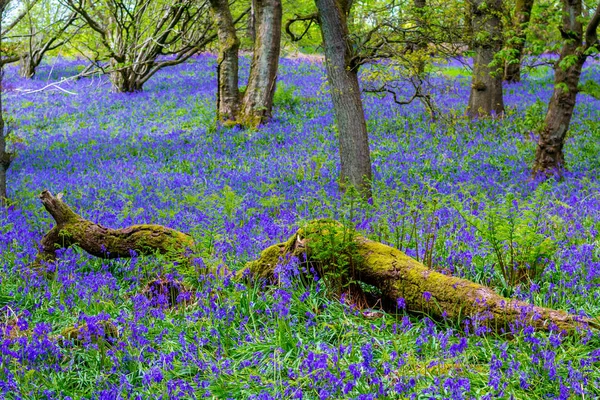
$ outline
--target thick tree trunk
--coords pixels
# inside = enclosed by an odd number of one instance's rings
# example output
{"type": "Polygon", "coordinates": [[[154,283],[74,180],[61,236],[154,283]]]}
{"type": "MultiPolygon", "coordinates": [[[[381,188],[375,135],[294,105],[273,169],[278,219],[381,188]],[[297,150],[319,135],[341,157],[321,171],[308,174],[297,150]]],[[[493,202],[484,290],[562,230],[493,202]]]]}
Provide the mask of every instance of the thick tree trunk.
{"type": "Polygon", "coordinates": [[[255,10],[255,27],[254,50],[248,83],[242,102],[242,110],[240,118],[242,125],[256,127],[270,118],[272,112],[273,98],[275,90],[280,51],[282,14],[282,7],[281,0],[254,0],[255,10]]]}
{"type": "Polygon", "coordinates": [[[35,60],[28,54],[23,54],[20,59],[19,70],[18,72],[21,77],[30,79],[34,77],[36,72],[36,68],[39,63],[35,63],[35,60]]]}
{"type": "Polygon", "coordinates": [[[56,224],[41,240],[41,247],[33,266],[37,268],[43,267],[43,263],[52,263],[55,259],[56,249],[65,248],[76,245],[95,257],[108,258],[131,257],[134,250],[137,254],[156,254],[154,253],[181,255],[195,246],[191,236],[163,226],[150,224],[136,225],[120,229],[110,229],[87,220],[78,215],[67,205],[63,202],[61,194],[54,196],[48,191],[43,191],[39,196],[45,208],[55,220],[56,224]]]}
{"type": "Polygon", "coordinates": [[[133,93],[143,91],[143,83],[140,79],[140,74],[136,74],[132,66],[126,66],[111,59],[111,68],[114,70],[109,74],[113,93],[133,93]]]}
{"type": "Polygon", "coordinates": [[[510,60],[506,61],[503,80],[510,83],[520,82],[521,78],[521,68],[523,55],[523,51],[525,44],[527,27],[529,23],[534,0],[517,0],[515,6],[515,12],[513,20],[512,34],[505,47],[509,50],[510,60]]]}
{"type": "Polygon", "coordinates": [[[370,154],[366,124],[357,74],[358,66],[353,63],[353,53],[346,20],[350,2],[337,0],[315,0],[319,13],[319,21],[323,39],[323,43],[330,89],[339,135],[341,170],[341,182],[342,187],[348,184],[358,189],[366,199],[371,197],[371,183],[372,175],[370,154]]]}
{"type": "Polygon", "coordinates": [[[563,17],[561,33],[563,37],[563,45],[560,57],[555,66],[554,91],[549,103],[543,127],[539,138],[533,170],[533,176],[541,175],[547,177],[553,175],[562,176],[565,166],[563,147],[576,102],[579,81],[583,65],[587,57],[587,50],[598,43],[596,30],[600,21],[600,4],[595,12],[587,27],[584,40],[584,33],[581,21],[582,9],[582,0],[563,0],[563,17]]]}
{"type": "Polygon", "coordinates": [[[502,75],[494,61],[494,56],[502,47],[502,29],[500,16],[502,9],[502,0],[474,0],[472,4],[473,48],[475,52],[471,90],[466,114],[471,118],[475,118],[494,115],[499,116],[504,113],[504,107],[502,89],[502,75]]]}
{"type": "Polygon", "coordinates": [[[222,122],[228,124],[236,124],[241,106],[238,82],[238,55],[240,42],[237,36],[235,27],[228,0],[210,0],[211,9],[217,26],[217,30],[219,47],[217,63],[217,80],[218,84],[217,93],[217,119],[222,122]]]}
{"type": "Polygon", "coordinates": [[[560,331],[572,331],[586,324],[598,329],[600,324],[597,320],[575,316],[563,311],[534,306],[523,302],[502,297],[489,288],[467,280],[441,274],[432,270],[398,250],[359,236],[349,236],[340,224],[329,220],[318,220],[310,223],[296,233],[286,242],[267,248],[261,255],[259,259],[248,264],[249,271],[256,277],[270,279],[274,277],[276,266],[288,256],[294,256],[305,260],[327,283],[329,275],[339,279],[339,274],[347,274],[345,278],[346,282],[358,280],[378,288],[386,300],[392,304],[396,304],[399,298],[403,299],[408,311],[425,313],[436,319],[448,318],[457,321],[468,319],[476,319],[482,324],[494,331],[508,330],[511,324],[530,325],[538,330],[556,329],[560,331]],[[329,254],[328,257],[345,256],[345,260],[350,260],[351,266],[342,270],[332,268],[337,262],[323,263],[322,254],[329,254]],[[325,247],[337,242],[336,249],[344,248],[342,240],[351,237],[352,245],[345,246],[352,254],[336,254],[334,249],[325,247]],[[351,271],[355,272],[349,277],[351,271]]]}

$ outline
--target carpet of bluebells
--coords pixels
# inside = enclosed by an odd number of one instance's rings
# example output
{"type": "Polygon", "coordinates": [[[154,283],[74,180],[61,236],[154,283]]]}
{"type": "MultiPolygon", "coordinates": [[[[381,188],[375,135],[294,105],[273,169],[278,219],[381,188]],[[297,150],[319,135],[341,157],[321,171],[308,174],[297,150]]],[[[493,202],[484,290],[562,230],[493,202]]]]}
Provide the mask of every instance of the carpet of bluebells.
{"type": "MultiPolygon", "coordinates": [[[[52,60],[40,67],[34,80],[19,79],[14,68],[7,68],[5,80],[5,112],[14,128],[18,155],[9,172],[10,207],[0,210],[0,398],[13,399],[477,399],[600,398],[600,336],[586,330],[572,336],[534,332],[527,327],[503,334],[486,332],[485,327],[438,320],[405,312],[401,298],[396,312],[361,309],[329,292],[318,278],[308,283],[296,278],[294,264],[282,266],[280,284],[241,283],[225,272],[239,270],[268,246],[284,240],[306,221],[327,216],[355,226],[360,233],[399,248],[437,270],[489,285],[504,295],[588,316],[600,316],[600,101],[581,93],[565,148],[568,171],[562,181],[530,181],[536,138],[552,88],[552,71],[531,71],[522,83],[505,86],[506,117],[470,122],[463,117],[469,89],[469,74],[457,64],[442,65],[431,79],[441,118],[433,122],[419,102],[397,107],[390,96],[364,95],[374,170],[374,200],[372,205],[338,193],[337,177],[339,168],[336,135],[323,65],[312,60],[282,59],[272,122],[256,130],[224,129],[215,125],[215,57],[202,54],[183,65],[159,72],[139,94],[112,94],[106,77],[90,77],[37,90],[83,70],[83,61],[52,60]],[[192,234],[199,246],[193,268],[180,269],[177,263],[160,256],[113,260],[94,259],[79,249],[60,251],[54,280],[27,272],[41,238],[54,224],[36,197],[43,189],[64,193],[64,200],[86,218],[109,227],[156,222],[192,234]],[[148,283],[157,278],[189,287],[178,296],[179,306],[169,307],[167,296],[148,297],[148,283]],[[502,265],[527,270],[531,280],[509,281],[502,273],[502,265]],[[67,328],[85,327],[81,336],[68,338],[63,334],[67,328]]],[[[600,63],[589,61],[582,78],[600,81],[600,63]]]]}

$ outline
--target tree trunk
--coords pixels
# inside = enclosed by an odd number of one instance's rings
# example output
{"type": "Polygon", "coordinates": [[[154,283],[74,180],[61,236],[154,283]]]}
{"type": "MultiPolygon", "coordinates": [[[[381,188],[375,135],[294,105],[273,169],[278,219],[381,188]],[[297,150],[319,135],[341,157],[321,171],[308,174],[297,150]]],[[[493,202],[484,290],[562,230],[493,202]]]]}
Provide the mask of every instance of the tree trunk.
{"type": "MultiPolygon", "coordinates": [[[[539,174],[547,176],[555,175],[559,177],[563,175],[565,164],[563,149],[564,143],[576,102],[577,89],[582,67],[585,57],[578,57],[576,63],[565,70],[558,65],[555,69],[555,84],[553,94],[549,102],[548,108],[543,127],[539,137],[533,172],[535,176],[539,174]]],[[[567,54],[563,51],[568,47],[573,48],[574,44],[565,44],[560,60],[567,54]]]]}
{"type": "Polygon", "coordinates": [[[135,73],[132,65],[127,66],[123,63],[119,63],[112,59],[110,63],[113,70],[110,74],[110,79],[113,93],[133,93],[143,91],[143,83],[140,79],[141,75],[135,73]]]}
{"type": "Polygon", "coordinates": [[[346,18],[349,7],[349,2],[337,0],[315,0],[319,13],[319,23],[321,30],[331,96],[338,129],[341,167],[340,183],[343,189],[348,184],[358,189],[365,198],[371,198],[371,182],[372,176],[370,155],[367,131],[357,74],[358,65],[354,65],[352,45],[348,30],[346,18]]]}
{"type": "Polygon", "coordinates": [[[281,0],[255,0],[255,31],[254,50],[248,83],[242,102],[242,110],[240,118],[243,125],[256,127],[270,118],[272,112],[273,98],[275,90],[280,51],[282,14],[282,7],[281,0]]]}
{"type": "Polygon", "coordinates": [[[251,0],[250,3],[250,11],[248,16],[248,20],[247,35],[253,44],[256,38],[256,17],[255,13],[256,7],[256,1],[258,0],[251,0]]]}
{"type": "MultiPolygon", "coordinates": [[[[6,178],[7,172],[12,160],[12,154],[7,151],[6,144],[7,131],[5,126],[5,122],[3,116],[3,111],[2,96],[3,92],[4,64],[0,64],[0,205],[5,205],[7,201],[7,180],[6,178]]],[[[0,0],[0,20],[4,17],[4,13],[9,1],[7,0],[0,0]]],[[[3,52],[2,41],[4,32],[0,23],[0,59],[3,52]]]]}
{"type": "Polygon", "coordinates": [[[229,6],[228,0],[210,0],[211,9],[217,26],[218,40],[219,46],[217,64],[217,80],[218,84],[217,93],[217,119],[222,122],[228,124],[236,124],[241,106],[238,82],[238,54],[240,42],[237,36],[234,23],[229,6]]]}
{"type": "Polygon", "coordinates": [[[37,64],[34,63],[34,61],[30,55],[26,53],[20,57],[19,72],[18,72],[21,77],[30,79],[34,77],[36,70],[37,64]]]}
{"type": "MultiPolygon", "coordinates": [[[[304,260],[327,283],[334,279],[341,279],[345,282],[360,281],[378,288],[385,299],[393,304],[400,298],[404,299],[408,311],[423,312],[435,318],[448,318],[456,320],[477,319],[495,331],[515,323],[528,324],[539,330],[554,329],[572,331],[586,324],[599,330],[600,326],[597,320],[571,315],[563,311],[538,307],[522,302],[501,297],[489,288],[463,279],[447,276],[431,270],[398,250],[362,237],[337,222],[329,220],[317,220],[309,223],[292,236],[287,242],[272,246],[263,251],[258,260],[248,263],[246,269],[238,273],[238,277],[244,277],[246,270],[252,273],[255,277],[268,279],[275,278],[277,265],[289,255],[304,260]]],[[[82,218],[63,202],[60,195],[55,197],[46,190],[39,195],[45,208],[57,223],[42,239],[40,251],[33,266],[38,269],[55,260],[57,249],[76,245],[92,255],[103,258],[131,257],[133,250],[138,254],[166,253],[186,258],[189,250],[194,248],[194,241],[189,235],[158,225],[136,225],[121,229],[109,229],[82,218]]]]}
{"type": "Polygon", "coordinates": [[[136,225],[121,229],[110,229],[87,220],[78,215],[67,205],[62,200],[62,195],[53,196],[49,191],[43,191],[39,196],[45,208],[55,220],[56,224],[41,240],[41,248],[34,263],[34,268],[44,268],[43,263],[52,263],[55,259],[56,249],[65,248],[76,245],[95,257],[108,258],[131,257],[133,250],[138,254],[152,255],[157,252],[163,254],[169,253],[180,256],[195,246],[191,236],[163,226],[150,224],[136,225]]]}
{"type": "MultiPolygon", "coordinates": [[[[8,197],[7,192],[7,172],[10,166],[12,159],[12,155],[6,151],[6,140],[3,116],[0,110],[0,205],[5,205],[7,201],[8,197]]],[[[0,102],[0,108],[2,105],[0,100],[0,102]]]]}
{"type": "Polygon", "coordinates": [[[413,4],[415,17],[415,22],[417,29],[417,39],[416,48],[418,53],[417,54],[416,70],[418,75],[421,76],[425,71],[425,63],[423,59],[424,53],[428,47],[426,38],[425,37],[425,29],[427,22],[425,17],[426,9],[426,0],[414,0],[413,4]]]}
{"type": "Polygon", "coordinates": [[[502,47],[502,30],[500,17],[502,9],[502,0],[474,0],[472,4],[473,48],[475,52],[471,90],[466,114],[471,118],[475,118],[494,115],[499,116],[504,113],[504,109],[502,89],[502,76],[494,60],[494,56],[502,47]]]}
{"type": "Polygon", "coordinates": [[[563,311],[534,306],[527,303],[502,297],[489,288],[467,280],[441,274],[432,270],[398,250],[357,235],[348,235],[341,224],[328,220],[313,221],[293,235],[287,242],[272,246],[262,252],[259,259],[248,264],[247,268],[256,277],[270,279],[275,278],[275,268],[285,257],[292,256],[307,260],[307,268],[315,270],[326,283],[333,277],[338,280],[340,274],[344,274],[347,282],[360,281],[378,288],[386,301],[396,305],[399,298],[404,299],[407,311],[427,314],[436,319],[448,318],[455,321],[475,319],[495,332],[508,331],[511,325],[530,325],[538,330],[573,331],[586,324],[596,329],[600,329],[600,323],[596,320],[569,314],[563,311]],[[322,254],[350,260],[350,268],[331,267],[340,264],[334,260],[323,261],[322,254]],[[352,241],[345,248],[350,250],[351,254],[341,254],[331,247],[333,242],[336,249],[344,248],[344,239],[352,241]]]}
{"type": "Polygon", "coordinates": [[[583,65],[588,55],[587,50],[598,43],[596,30],[600,21],[600,4],[587,27],[584,42],[583,27],[581,22],[582,0],[563,0],[563,17],[561,33],[563,37],[563,45],[560,57],[555,66],[554,91],[549,103],[543,127],[539,138],[533,170],[533,176],[541,175],[545,177],[556,175],[561,177],[565,167],[563,148],[564,143],[576,102],[579,81],[583,65]]]}
{"type": "Polygon", "coordinates": [[[529,23],[534,0],[517,0],[515,6],[515,12],[513,20],[513,31],[511,37],[508,41],[506,46],[509,51],[510,60],[505,61],[504,80],[509,83],[513,83],[520,82],[521,78],[521,69],[523,54],[526,38],[526,31],[529,23]]]}

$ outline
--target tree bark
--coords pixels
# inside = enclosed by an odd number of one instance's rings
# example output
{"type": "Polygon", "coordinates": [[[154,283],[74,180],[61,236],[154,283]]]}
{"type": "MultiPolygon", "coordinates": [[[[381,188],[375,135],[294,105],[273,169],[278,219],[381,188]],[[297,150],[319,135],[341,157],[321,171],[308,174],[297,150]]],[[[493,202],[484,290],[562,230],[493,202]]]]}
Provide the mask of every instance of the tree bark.
{"type": "Polygon", "coordinates": [[[593,45],[598,45],[597,30],[600,20],[600,4],[596,10],[589,23],[585,32],[585,43],[582,21],[582,0],[563,0],[563,16],[561,33],[563,37],[563,45],[559,59],[555,65],[554,91],[549,103],[543,127],[538,142],[533,170],[533,175],[548,177],[553,175],[562,176],[565,168],[563,149],[564,143],[576,102],[579,82],[583,65],[588,55],[588,51],[593,45]]]}
{"type": "MultiPolygon", "coordinates": [[[[351,259],[351,268],[342,269],[330,267],[337,262],[324,265],[319,255],[333,253],[332,248],[322,247],[333,243],[342,241],[349,234],[341,232],[345,229],[340,223],[328,220],[311,221],[307,226],[291,236],[287,242],[272,246],[263,251],[259,259],[248,264],[247,268],[255,277],[269,279],[274,278],[277,265],[289,255],[302,259],[327,282],[328,275],[346,274],[345,281],[360,281],[378,288],[385,300],[392,304],[396,304],[399,298],[404,299],[407,311],[424,313],[436,319],[448,318],[457,321],[475,319],[495,332],[508,331],[513,324],[530,325],[538,330],[574,331],[578,328],[588,325],[596,329],[600,329],[600,323],[594,319],[576,316],[563,311],[534,306],[527,303],[502,297],[489,288],[467,280],[445,275],[431,270],[397,249],[354,235],[351,245],[345,248],[351,249],[352,255],[345,254],[345,259],[351,259]]],[[[332,254],[332,258],[342,254],[332,254]]]]}
{"type": "Polygon", "coordinates": [[[498,116],[504,114],[504,108],[502,88],[502,76],[494,62],[494,56],[502,47],[502,29],[501,22],[502,0],[473,0],[471,9],[473,32],[473,48],[475,52],[471,90],[467,110],[467,114],[471,119],[493,115],[498,116]]]}
{"type": "Polygon", "coordinates": [[[255,8],[255,33],[253,58],[247,87],[242,102],[242,108],[241,117],[242,125],[255,127],[265,122],[271,117],[273,101],[276,85],[277,74],[280,52],[282,17],[282,7],[281,0],[254,0],[255,8]]]}
{"type": "Polygon", "coordinates": [[[109,258],[131,257],[133,251],[139,254],[149,255],[154,253],[181,255],[190,249],[194,247],[194,242],[190,235],[162,226],[150,224],[136,225],[120,229],[110,229],[87,220],[77,214],[66,204],[62,200],[62,195],[53,196],[47,189],[40,194],[40,198],[45,208],[54,219],[57,224],[41,239],[41,247],[34,263],[34,268],[43,268],[45,263],[52,263],[56,257],[56,250],[76,245],[80,247],[88,253],[96,257],[109,258]]]}
{"type": "Polygon", "coordinates": [[[217,80],[218,84],[217,93],[217,119],[221,122],[228,124],[236,124],[241,106],[238,79],[238,55],[240,42],[237,36],[233,18],[229,6],[228,0],[210,0],[211,9],[217,26],[219,48],[217,62],[217,80]]]}
{"type": "Polygon", "coordinates": [[[27,54],[23,54],[20,58],[19,68],[18,72],[21,77],[30,79],[35,76],[35,70],[37,65],[34,65],[34,60],[27,54]]]}
{"type": "MultiPolygon", "coordinates": [[[[4,64],[0,64],[0,205],[5,205],[7,201],[7,179],[6,175],[12,161],[13,155],[7,151],[6,144],[7,146],[6,139],[7,135],[3,113],[2,94],[3,92],[4,64]]],[[[5,9],[9,2],[8,0],[0,0],[0,20],[4,15],[5,9]]],[[[4,32],[0,23],[0,59],[3,52],[2,41],[4,32]]]]}
{"type": "Polygon", "coordinates": [[[425,30],[427,22],[425,17],[426,9],[426,0],[414,0],[413,4],[415,17],[415,22],[417,29],[417,39],[416,48],[419,53],[418,55],[417,66],[416,70],[419,76],[423,75],[425,71],[425,62],[421,58],[423,57],[422,53],[425,52],[428,46],[427,41],[425,37],[425,30]]]}
{"type": "Polygon", "coordinates": [[[503,80],[509,83],[513,83],[520,82],[521,78],[521,70],[523,54],[526,38],[526,32],[530,19],[534,0],[517,0],[515,6],[515,12],[513,20],[513,32],[506,46],[509,51],[510,59],[505,62],[505,67],[503,80]]]}
{"type": "Polygon", "coordinates": [[[341,167],[340,182],[343,189],[346,185],[351,185],[360,191],[364,198],[371,198],[371,183],[372,175],[370,154],[366,124],[357,74],[358,67],[354,61],[354,55],[346,21],[351,2],[338,0],[315,0],[319,14],[319,23],[322,35],[329,84],[338,130],[341,167]]]}

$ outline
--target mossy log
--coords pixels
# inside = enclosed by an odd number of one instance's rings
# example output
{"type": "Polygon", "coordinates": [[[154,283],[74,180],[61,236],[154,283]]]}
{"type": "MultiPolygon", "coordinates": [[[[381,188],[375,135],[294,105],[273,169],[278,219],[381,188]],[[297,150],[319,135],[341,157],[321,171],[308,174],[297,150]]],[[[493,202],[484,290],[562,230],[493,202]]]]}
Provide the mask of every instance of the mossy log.
{"type": "Polygon", "coordinates": [[[249,271],[255,276],[268,279],[274,276],[276,266],[288,256],[295,256],[305,260],[314,271],[326,276],[330,274],[339,280],[340,270],[328,270],[327,266],[321,261],[328,251],[323,245],[338,242],[334,247],[347,249],[354,254],[344,257],[351,263],[342,272],[353,276],[341,277],[347,282],[357,280],[378,288],[386,301],[395,305],[398,299],[403,299],[408,311],[425,313],[435,319],[448,318],[455,321],[463,321],[467,318],[476,320],[496,332],[508,331],[511,325],[529,325],[538,330],[572,331],[589,326],[596,329],[600,328],[598,320],[573,315],[564,311],[534,306],[528,303],[502,297],[490,288],[464,279],[445,275],[427,268],[421,263],[392,247],[369,240],[354,233],[350,236],[339,223],[327,220],[318,220],[312,222],[292,235],[288,241],[270,247],[263,251],[259,259],[248,264],[249,271]],[[339,241],[351,237],[352,246],[340,246],[339,241]]]}
{"type": "Polygon", "coordinates": [[[52,263],[56,257],[56,250],[76,245],[91,255],[102,258],[111,258],[132,257],[132,251],[140,255],[157,254],[155,253],[182,255],[187,251],[194,248],[194,241],[190,235],[160,225],[150,224],[134,225],[120,229],[110,229],[85,219],[73,211],[67,204],[62,201],[62,195],[53,196],[49,191],[45,190],[39,196],[45,208],[54,219],[57,224],[41,239],[41,247],[34,263],[34,267],[40,267],[45,263],[52,263]]]}
{"type": "MultiPolygon", "coordinates": [[[[270,247],[263,251],[258,259],[249,263],[246,270],[256,277],[269,279],[275,277],[277,267],[287,256],[294,256],[304,260],[318,274],[328,282],[335,280],[343,284],[354,281],[360,281],[378,288],[386,301],[393,304],[402,297],[409,312],[422,312],[436,319],[448,318],[457,321],[476,319],[495,331],[507,330],[512,324],[529,325],[538,330],[574,331],[587,326],[600,330],[600,322],[596,319],[577,316],[563,311],[540,307],[501,296],[488,287],[463,279],[442,274],[427,268],[421,263],[392,247],[366,239],[336,222],[329,220],[317,220],[309,223],[290,237],[288,241],[270,247]]],[[[190,235],[159,225],[135,225],[121,229],[110,229],[82,218],[63,202],[60,195],[54,196],[47,190],[39,194],[43,205],[56,221],[56,225],[44,236],[35,263],[38,266],[55,260],[56,249],[76,245],[92,255],[103,258],[130,257],[133,251],[139,254],[171,253],[183,255],[195,245],[190,235]]],[[[245,271],[240,271],[239,277],[245,275],[245,271]]]]}

